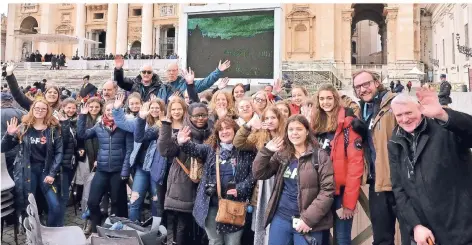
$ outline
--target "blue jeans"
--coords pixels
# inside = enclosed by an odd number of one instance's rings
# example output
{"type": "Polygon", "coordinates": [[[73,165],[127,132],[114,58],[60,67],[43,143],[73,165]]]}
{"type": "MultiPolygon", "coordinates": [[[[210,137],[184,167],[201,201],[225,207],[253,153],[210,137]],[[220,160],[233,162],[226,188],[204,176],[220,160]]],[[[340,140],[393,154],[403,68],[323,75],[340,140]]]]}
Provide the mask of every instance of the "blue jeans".
{"type": "MultiPolygon", "coordinates": [[[[275,214],[270,225],[269,238],[269,245],[309,245],[304,236],[300,233],[295,230],[292,226],[292,220],[287,220],[275,214]]],[[[322,244],[322,238],[323,234],[321,231],[309,232],[310,237],[315,238],[319,245],[329,245],[327,244],[322,244]]]]}
{"type": "Polygon", "coordinates": [[[350,245],[351,243],[351,232],[352,228],[353,218],[344,220],[340,219],[336,213],[336,210],[340,209],[342,207],[343,197],[344,190],[342,188],[341,191],[340,195],[335,195],[334,198],[333,206],[334,224],[334,239],[336,239],[337,244],[340,245],[350,245]]]}
{"type": "Polygon", "coordinates": [[[69,190],[73,177],[74,173],[72,169],[66,168],[62,168],[61,179],[60,187],[59,188],[60,190],[59,199],[61,207],[60,214],[60,226],[64,226],[64,220],[67,207],[67,204],[69,200],[69,190]]]}
{"type": "Polygon", "coordinates": [[[158,216],[158,207],[157,182],[154,182],[151,177],[149,171],[145,171],[138,167],[134,176],[131,196],[130,200],[129,211],[129,219],[132,221],[140,220],[142,205],[146,196],[147,191],[149,190],[152,197],[151,210],[152,216],[158,216]]]}
{"type": "Polygon", "coordinates": [[[58,190],[55,184],[54,185],[55,191],[51,185],[44,183],[44,179],[45,179],[48,173],[43,172],[43,166],[40,164],[31,164],[31,178],[30,187],[31,193],[35,194],[38,187],[40,187],[43,194],[44,195],[48,205],[48,216],[47,227],[58,227],[62,226],[61,216],[60,213],[61,209],[58,195],[57,190],[58,190]]]}

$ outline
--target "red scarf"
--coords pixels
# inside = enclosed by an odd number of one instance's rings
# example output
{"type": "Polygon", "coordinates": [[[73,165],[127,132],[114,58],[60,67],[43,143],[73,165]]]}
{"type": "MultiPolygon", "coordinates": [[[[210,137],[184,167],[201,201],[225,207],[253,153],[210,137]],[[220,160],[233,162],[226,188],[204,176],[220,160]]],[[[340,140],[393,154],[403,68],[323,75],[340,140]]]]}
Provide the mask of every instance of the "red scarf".
{"type": "Polygon", "coordinates": [[[290,105],[291,115],[295,115],[300,114],[301,106],[297,106],[296,104],[291,103],[290,105]]]}
{"type": "Polygon", "coordinates": [[[112,131],[113,131],[117,128],[116,127],[115,123],[113,119],[109,119],[106,115],[105,113],[102,117],[103,124],[112,131]]]}

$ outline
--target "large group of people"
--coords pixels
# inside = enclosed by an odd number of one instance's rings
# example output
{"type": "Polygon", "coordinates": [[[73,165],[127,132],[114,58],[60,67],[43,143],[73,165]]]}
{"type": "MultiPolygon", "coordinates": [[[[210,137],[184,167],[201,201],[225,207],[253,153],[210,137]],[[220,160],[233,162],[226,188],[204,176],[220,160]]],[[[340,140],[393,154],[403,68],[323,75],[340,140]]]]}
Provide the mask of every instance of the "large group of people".
{"type": "Polygon", "coordinates": [[[220,61],[215,70],[202,80],[196,80],[191,68],[181,70],[176,62],[167,66],[165,82],[154,72],[152,66],[145,64],[135,78],[124,77],[123,58],[118,55],[115,59],[114,80],[106,82],[99,88],[89,82],[90,76],[85,76],[81,91],[73,98],[63,94],[59,87],[47,83],[42,93],[28,98],[18,86],[12,63],[7,66],[5,75],[11,93],[2,92],[2,134],[1,151],[5,153],[10,174],[15,180],[16,215],[25,215],[28,193],[44,197],[47,226],[63,226],[72,180],[95,171],[84,212],[89,211],[90,226],[84,228],[87,234],[93,234],[108,215],[126,217],[135,223],[143,222],[144,203],[148,197],[152,216],[162,217],[168,230],[167,245],[188,244],[235,245],[244,244],[297,245],[330,245],[330,229],[334,228],[333,233],[335,244],[350,245],[353,220],[357,214],[361,186],[369,184],[369,201],[374,245],[394,244],[396,219],[400,224],[402,244],[444,244],[461,245],[472,244],[472,156],[469,144],[472,138],[472,116],[441,106],[437,93],[424,87],[416,91],[418,99],[405,94],[397,94],[384,88],[377,73],[365,70],[354,73],[352,88],[359,103],[342,94],[331,84],[323,84],[312,97],[303,86],[291,85],[289,99],[281,95],[283,85],[280,79],[251,95],[247,85],[237,83],[231,90],[225,89],[228,79],[222,76],[231,65],[230,61],[220,61]],[[109,200],[110,209],[102,210],[101,205],[104,199],[109,200]],[[21,108],[12,107],[13,99],[21,108]],[[220,80],[218,86],[212,90],[212,86],[220,80]],[[127,184],[132,192],[127,196],[127,184]]]}

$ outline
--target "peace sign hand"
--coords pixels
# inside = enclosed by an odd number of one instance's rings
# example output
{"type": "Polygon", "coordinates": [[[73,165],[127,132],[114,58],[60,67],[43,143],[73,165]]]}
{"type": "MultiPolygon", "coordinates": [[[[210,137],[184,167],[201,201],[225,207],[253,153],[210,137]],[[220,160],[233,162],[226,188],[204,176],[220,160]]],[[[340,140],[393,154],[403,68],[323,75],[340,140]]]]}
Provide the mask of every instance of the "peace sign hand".
{"type": "Polygon", "coordinates": [[[15,117],[14,117],[8,122],[7,120],[7,133],[10,135],[15,135],[18,131],[21,124],[19,126],[18,123],[18,119],[15,117]]]}
{"type": "Polygon", "coordinates": [[[179,131],[177,135],[177,141],[179,145],[182,145],[190,140],[190,135],[191,131],[189,127],[187,126],[179,130],[179,131]]]}
{"type": "Polygon", "coordinates": [[[269,150],[273,152],[277,152],[281,150],[283,147],[284,141],[282,137],[275,137],[267,143],[265,147],[269,150]]]}

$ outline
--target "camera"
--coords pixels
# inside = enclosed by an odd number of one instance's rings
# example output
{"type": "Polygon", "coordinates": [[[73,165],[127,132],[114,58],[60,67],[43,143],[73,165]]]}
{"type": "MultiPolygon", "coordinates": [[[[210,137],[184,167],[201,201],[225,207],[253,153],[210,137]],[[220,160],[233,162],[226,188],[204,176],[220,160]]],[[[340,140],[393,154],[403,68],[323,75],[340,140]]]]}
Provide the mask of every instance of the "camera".
{"type": "Polygon", "coordinates": [[[216,184],[214,183],[209,183],[205,184],[205,194],[209,196],[210,197],[216,194],[216,184]]]}

